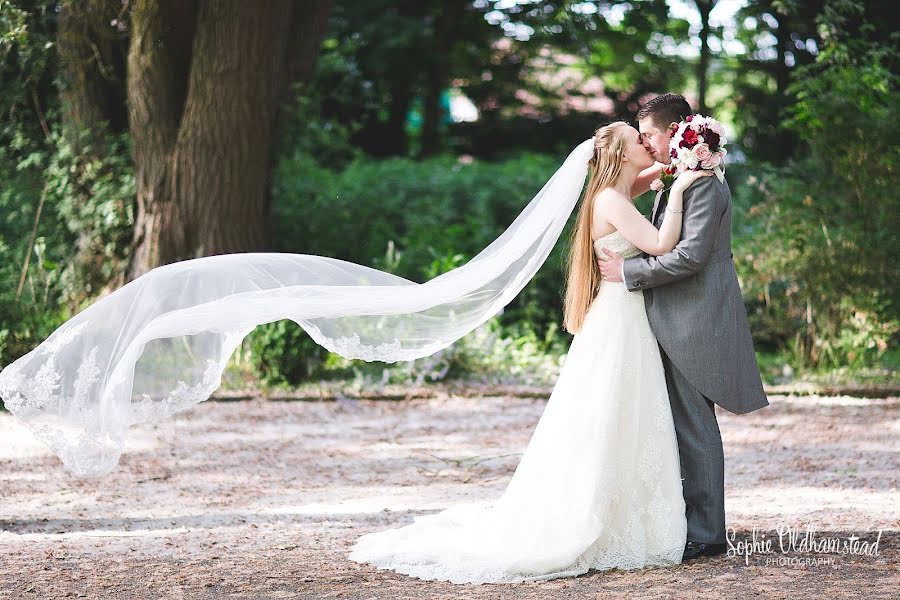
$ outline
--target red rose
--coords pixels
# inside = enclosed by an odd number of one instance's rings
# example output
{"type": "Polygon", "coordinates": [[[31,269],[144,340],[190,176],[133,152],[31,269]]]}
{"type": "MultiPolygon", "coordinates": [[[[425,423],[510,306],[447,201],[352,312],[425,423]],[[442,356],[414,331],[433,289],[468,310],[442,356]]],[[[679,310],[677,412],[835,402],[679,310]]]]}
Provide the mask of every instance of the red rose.
{"type": "Polygon", "coordinates": [[[683,137],[681,147],[691,147],[698,142],[698,136],[697,132],[690,128],[687,128],[682,137],[683,137]]]}
{"type": "Polygon", "coordinates": [[[704,139],[709,146],[711,151],[715,152],[719,149],[720,137],[717,133],[708,128],[706,128],[703,135],[704,139]]]}

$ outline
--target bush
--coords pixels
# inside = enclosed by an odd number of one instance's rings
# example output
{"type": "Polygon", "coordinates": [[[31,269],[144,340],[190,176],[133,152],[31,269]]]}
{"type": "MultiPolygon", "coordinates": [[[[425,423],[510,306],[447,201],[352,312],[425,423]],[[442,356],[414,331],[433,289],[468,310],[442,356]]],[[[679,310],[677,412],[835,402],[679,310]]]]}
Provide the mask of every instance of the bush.
{"type": "Polygon", "coordinates": [[[43,146],[33,148],[17,162],[7,154],[7,149],[0,147],[0,176],[5,184],[0,192],[0,332],[5,332],[0,348],[0,364],[6,364],[30,350],[66,320],[90,303],[106,284],[119,285],[126,265],[133,220],[134,178],[125,138],[110,139],[100,152],[74,152],[71,145],[58,131],[52,131],[43,146]],[[29,245],[39,206],[40,214],[33,243],[29,245]],[[24,280],[20,279],[27,255],[30,255],[24,280]],[[88,158],[99,154],[106,158],[88,158]]]}
{"type": "Polygon", "coordinates": [[[257,327],[246,339],[244,344],[249,347],[249,359],[264,386],[280,386],[293,385],[306,380],[320,368],[328,352],[312,340],[300,326],[289,320],[282,320],[257,327]]]}
{"type": "MultiPolygon", "coordinates": [[[[453,157],[442,157],[421,161],[407,159],[357,160],[338,172],[322,168],[306,153],[299,152],[283,158],[276,167],[273,188],[274,246],[277,251],[324,255],[374,267],[421,283],[446,269],[466,262],[503,232],[561,163],[560,157],[526,154],[501,163],[465,162],[453,157]]],[[[564,232],[542,269],[507,309],[504,319],[505,324],[526,317],[534,320],[542,333],[551,322],[558,322],[562,311],[561,296],[563,279],[562,256],[568,232],[564,232]]]]}
{"type": "Polygon", "coordinates": [[[899,207],[895,184],[900,152],[894,138],[899,125],[900,97],[897,92],[896,53],[856,37],[845,37],[835,28],[816,63],[800,70],[791,91],[798,97],[789,126],[804,138],[808,151],[782,168],[762,168],[744,191],[749,208],[747,218],[756,227],[740,234],[738,263],[745,290],[755,297],[756,305],[750,310],[754,333],[789,349],[797,364],[825,368],[871,364],[884,358],[900,331],[896,226],[899,207]]]}
{"type": "MultiPolygon", "coordinates": [[[[355,160],[339,171],[323,168],[302,149],[281,159],[276,168],[273,187],[274,246],[276,251],[323,255],[368,265],[421,283],[465,263],[497,237],[508,226],[561,163],[560,157],[525,154],[497,164],[445,156],[422,161],[398,158],[382,160],[355,160]]],[[[524,376],[532,361],[542,361],[549,347],[545,341],[567,338],[559,330],[562,309],[563,261],[567,229],[537,275],[499,317],[444,351],[411,364],[391,366],[386,378],[417,381],[466,375],[483,376],[502,363],[520,365],[521,373],[511,366],[507,371],[510,377],[524,376]]],[[[319,353],[318,348],[299,327],[287,321],[284,327],[253,335],[255,351],[254,360],[271,381],[296,384],[308,375],[323,377],[340,372],[381,378],[385,364],[355,367],[319,353]]]]}

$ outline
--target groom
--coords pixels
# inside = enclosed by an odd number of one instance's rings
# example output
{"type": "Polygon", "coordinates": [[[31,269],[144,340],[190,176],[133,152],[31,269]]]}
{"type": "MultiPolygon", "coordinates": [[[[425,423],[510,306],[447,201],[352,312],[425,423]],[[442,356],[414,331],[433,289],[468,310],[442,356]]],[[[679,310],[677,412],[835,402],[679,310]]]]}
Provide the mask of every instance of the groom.
{"type": "MultiPolygon", "coordinates": [[[[742,415],[768,405],[755,357],[751,336],[731,253],[731,195],[727,183],[714,176],[698,179],[683,194],[682,236],[675,248],[665,255],[624,259],[617,253],[603,249],[608,259],[599,261],[603,279],[624,283],[628,290],[643,290],[648,320],[660,346],[679,449],[687,523],[687,539],[683,560],[726,552],[724,501],[724,456],[714,405],[742,415]]],[[[657,162],[670,164],[669,141],[680,123],[692,110],[681,95],[665,94],[648,101],[637,114],[643,144],[657,162]]],[[[659,229],[666,212],[668,190],[657,194],[650,221],[659,229]]]]}

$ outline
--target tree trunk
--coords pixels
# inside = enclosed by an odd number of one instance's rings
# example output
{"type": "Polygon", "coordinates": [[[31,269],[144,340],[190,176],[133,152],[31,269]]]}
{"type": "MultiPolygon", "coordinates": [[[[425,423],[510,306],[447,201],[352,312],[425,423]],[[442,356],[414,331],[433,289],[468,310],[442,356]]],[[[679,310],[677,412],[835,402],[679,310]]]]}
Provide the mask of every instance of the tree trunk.
{"type": "MultiPolygon", "coordinates": [[[[780,11],[776,13],[777,27],[774,32],[777,41],[776,46],[775,81],[776,87],[775,100],[777,104],[777,114],[773,115],[775,123],[781,123],[785,117],[785,111],[791,102],[788,97],[787,90],[789,84],[791,67],[788,66],[786,53],[791,49],[792,45],[787,15],[780,11]]],[[[791,156],[797,140],[788,130],[778,127],[775,131],[775,142],[780,149],[784,156],[791,156]]]]}
{"type": "Polygon", "coordinates": [[[786,91],[790,76],[790,68],[787,64],[786,52],[792,48],[790,36],[790,30],[787,23],[788,17],[780,11],[776,15],[777,26],[774,32],[776,40],[776,66],[775,70],[776,88],[776,96],[782,98],[786,95],[786,91]]]}
{"type": "Polygon", "coordinates": [[[455,35],[463,19],[467,3],[457,0],[453,0],[443,4],[443,8],[439,10],[434,18],[434,46],[426,66],[425,87],[423,101],[423,118],[420,157],[426,157],[434,154],[439,150],[440,136],[440,127],[444,114],[441,104],[441,97],[450,80],[450,54],[454,41],[459,36],[455,35]]]}
{"type": "Polygon", "coordinates": [[[67,216],[68,228],[78,236],[72,258],[80,292],[72,297],[76,301],[109,283],[122,285],[124,277],[125,258],[118,251],[108,252],[110,247],[120,248],[122,240],[105,240],[106,244],[98,247],[98,234],[94,214],[96,202],[90,191],[77,183],[84,178],[89,180],[96,174],[93,170],[98,161],[103,161],[110,149],[111,140],[108,134],[117,134],[127,131],[127,113],[125,99],[125,64],[129,37],[115,25],[125,16],[121,0],[65,0],[59,4],[56,37],[60,66],[57,86],[62,109],[61,130],[73,152],[67,163],[76,174],[70,180],[69,194],[75,196],[67,216]],[[115,265],[110,274],[110,265],[115,265]]]}
{"type": "Polygon", "coordinates": [[[412,99],[412,86],[410,81],[404,77],[392,82],[390,93],[389,117],[386,126],[386,132],[384,143],[386,154],[404,156],[408,153],[408,144],[406,128],[407,119],[412,99]]]}
{"type": "Polygon", "coordinates": [[[709,18],[711,11],[717,0],[695,0],[696,5],[700,14],[701,24],[701,28],[699,36],[701,44],[697,75],[698,81],[698,112],[702,114],[708,114],[707,98],[708,84],[708,71],[710,59],[710,51],[708,41],[710,33],[709,18]]]}
{"type": "Polygon", "coordinates": [[[103,145],[104,131],[123,132],[127,127],[127,112],[125,106],[124,62],[127,51],[127,37],[111,24],[121,18],[122,3],[115,0],[65,0],[59,7],[57,46],[60,59],[63,66],[60,70],[60,96],[63,109],[63,121],[64,129],[80,155],[82,142],[94,143],[92,153],[95,157],[103,145]],[[84,129],[88,130],[88,140],[81,140],[75,134],[84,129]]]}
{"type": "Polygon", "coordinates": [[[128,64],[128,94],[136,176],[138,209],[130,277],[137,277],[156,266],[195,257],[266,249],[269,177],[274,133],[280,104],[291,81],[310,76],[332,0],[296,2],[285,0],[238,2],[223,0],[136,0],[133,13],[132,40],[128,64]]]}

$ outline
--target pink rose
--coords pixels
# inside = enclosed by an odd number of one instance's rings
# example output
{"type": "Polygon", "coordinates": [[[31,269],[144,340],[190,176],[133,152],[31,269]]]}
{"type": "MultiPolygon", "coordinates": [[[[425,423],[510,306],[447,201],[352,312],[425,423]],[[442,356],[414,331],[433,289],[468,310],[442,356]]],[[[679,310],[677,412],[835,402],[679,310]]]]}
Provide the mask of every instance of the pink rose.
{"type": "Polygon", "coordinates": [[[696,145],[693,149],[693,151],[698,160],[702,162],[709,159],[713,155],[707,143],[701,143],[696,145]]]}
{"type": "Polygon", "coordinates": [[[722,161],[722,156],[720,152],[712,154],[701,162],[701,167],[705,169],[711,169],[715,167],[720,165],[722,161]]]}
{"type": "Polygon", "coordinates": [[[658,192],[663,190],[664,189],[664,185],[661,179],[657,178],[658,179],[653,180],[650,185],[651,190],[653,190],[658,192]]]}

